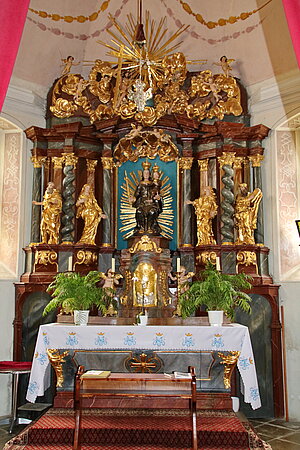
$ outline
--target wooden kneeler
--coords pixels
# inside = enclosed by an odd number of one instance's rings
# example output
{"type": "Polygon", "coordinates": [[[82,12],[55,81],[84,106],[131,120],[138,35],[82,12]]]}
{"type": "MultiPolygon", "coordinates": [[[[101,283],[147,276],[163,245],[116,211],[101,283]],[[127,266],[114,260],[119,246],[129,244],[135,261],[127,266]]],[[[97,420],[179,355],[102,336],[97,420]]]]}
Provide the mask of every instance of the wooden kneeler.
{"type": "Polygon", "coordinates": [[[174,375],[160,374],[130,373],[111,373],[105,378],[101,378],[101,375],[84,373],[84,366],[79,366],[77,372],[75,379],[74,393],[75,427],[74,435],[73,450],[77,450],[81,449],[81,425],[83,400],[86,398],[93,398],[98,397],[110,399],[123,398],[158,398],[188,399],[192,420],[192,436],[193,450],[197,450],[197,426],[196,403],[196,379],[194,367],[189,367],[189,377],[178,378],[174,375]]]}

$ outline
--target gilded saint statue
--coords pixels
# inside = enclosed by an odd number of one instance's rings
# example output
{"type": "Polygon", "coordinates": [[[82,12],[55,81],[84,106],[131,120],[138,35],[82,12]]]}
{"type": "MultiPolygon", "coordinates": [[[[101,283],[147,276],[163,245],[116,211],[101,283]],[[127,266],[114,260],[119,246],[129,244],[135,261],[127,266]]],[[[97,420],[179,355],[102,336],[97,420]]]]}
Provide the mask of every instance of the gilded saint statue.
{"type": "Polygon", "coordinates": [[[56,190],[53,182],[49,182],[46,189],[42,202],[37,202],[35,201],[31,202],[35,205],[43,205],[41,224],[40,223],[41,239],[41,243],[54,244],[58,244],[59,242],[60,219],[60,215],[62,210],[62,200],[61,195],[58,190],[56,190]]]}
{"type": "Polygon", "coordinates": [[[151,163],[147,161],[142,163],[143,169],[142,178],[137,186],[133,197],[128,198],[130,202],[136,209],[136,226],[133,233],[137,234],[145,232],[160,236],[161,230],[157,220],[163,209],[162,206],[162,201],[160,193],[160,188],[161,186],[159,170],[158,166],[154,166],[152,177],[150,171],[151,163]]]}
{"type": "Polygon", "coordinates": [[[263,195],[261,190],[257,187],[252,193],[248,191],[248,187],[246,183],[241,183],[239,186],[239,192],[236,198],[235,205],[235,226],[237,230],[237,235],[236,244],[255,244],[254,235],[254,231],[257,225],[257,217],[259,205],[261,201],[263,195]]]}
{"type": "Polygon", "coordinates": [[[134,272],[132,280],[133,282],[133,305],[136,306],[148,307],[152,307],[157,305],[157,274],[154,268],[150,263],[143,262],[139,264],[134,272]]]}
{"type": "Polygon", "coordinates": [[[83,187],[76,203],[77,211],[76,218],[82,217],[84,223],[84,227],[81,238],[78,242],[79,243],[95,245],[95,239],[97,232],[98,226],[101,220],[108,217],[103,213],[101,208],[98,204],[93,192],[92,188],[89,184],[85,184],[83,187]]]}
{"type": "Polygon", "coordinates": [[[193,201],[187,200],[186,204],[191,204],[194,206],[195,212],[197,219],[197,246],[202,245],[216,245],[212,229],[212,219],[216,216],[218,208],[216,201],[216,196],[211,186],[205,186],[203,195],[193,201]]]}

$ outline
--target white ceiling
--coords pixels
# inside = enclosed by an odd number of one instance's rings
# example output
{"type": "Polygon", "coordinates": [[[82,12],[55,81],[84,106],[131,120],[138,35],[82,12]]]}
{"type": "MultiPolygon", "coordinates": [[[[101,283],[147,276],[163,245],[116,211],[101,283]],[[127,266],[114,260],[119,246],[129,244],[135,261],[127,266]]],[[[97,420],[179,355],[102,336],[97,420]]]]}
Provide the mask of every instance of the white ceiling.
{"type": "MultiPolygon", "coordinates": [[[[157,23],[161,17],[166,17],[166,37],[171,36],[181,24],[190,25],[190,29],[181,36],[182,42],[180,49],[188,59],[207,59],[207,64],[191,66],[191,70],[211,69],[215,73],[221,70],[213,64],[223,55],[234,59],[232,75],[241,79],[242,83],[246,86],[280,75],[295,69],[297,65],[293,50],[282,7],[281,0],[273,0],[258,12],[254,13],[244,20],[237,19],[236,23],[210,29],[198,22],[193,14],[188,14],[182,7],[182,0],[144,0],[144,9],[148,10],[157,23]]],[[[12,78],[19,82],[30,83],[45,92],[50,88],[53,82],[61,73],[61,59],[73,54],[76,62],[81,63],[72,70],[87,77],[89,67],[83,66],[83,60],[110,59],[105,54],[107,50],[96,41],[100,39],[109,43],[111,39],[106,30],[111,28],[108,13],[118,17],[119,22],[125,26],[128,13],[136,14],[136,0],[107,0],[107,9],[99,14],[97,20],[80,23],[76,20],[71,23],[60,20],[55,21],[37,14],[29,10],[19,51],[12,78]]],[[[244,12],[251,12],[266,3],[260,0],[184,0],[195,14],[201,14],[206,21],[217,21],[222,18],[237,17],[244,12]]],[[[30,8],[59,16],[77,17],[81,15],[87,17],[101,8],[105,0],[63,0],[31,0],[30,8]]]]}

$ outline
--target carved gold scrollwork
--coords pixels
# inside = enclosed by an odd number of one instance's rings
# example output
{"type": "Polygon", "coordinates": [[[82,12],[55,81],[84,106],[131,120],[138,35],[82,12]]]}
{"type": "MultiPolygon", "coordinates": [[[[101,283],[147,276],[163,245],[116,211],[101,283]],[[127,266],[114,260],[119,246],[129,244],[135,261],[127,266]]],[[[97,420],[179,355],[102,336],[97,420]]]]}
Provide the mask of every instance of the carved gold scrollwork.
{"type": "Polygon", "coordinates": [[[224,386],[226,389],[230,389],[231,385],[231,376],[233,371],[236,366],[238,359],[240,355],[240,351],[230,351],[229,353],[225,355],[224,353],[218,352],[218,356],[223,360],[219,363],[224,365],[224,377],[223,375],[224,386]]]}
{"type": "Polygon", "coordinates": [[[132,274],[130,270],[126,270],[125,273],[125,290],[124,294],[120,299],[121,303],[123,306],[127,306],[128,300],[128,298],[130,294],[131,291],[132,293],[132,285],[133,283],[132,278],[132,274]]]}
{"type": "Polygon", "coordinates": [[[64,158],[62,157],[53,157],[51,158],[53,163],[54,169],[62,169],[64,161],[64,158]]]}
{"type": "Polygon", "coordinates": [[[112,157],[102,157],[101,160],[102,164],[104,169],[109,170],[113,170],[114,166],[114,162],[112,157]]]}
{"type": "Polygon", "coordinates": [[[181,171],[186,170],[190,170],[192,166],[193,161],[193,157],[183,157],[178,159],[178,164],[179,168],[181,171]]]}
{"type": "Polygon", "coordinates": [[[258,154],[257,155],[253,155],[249,156],[249,159],[252,164],[252,167],[260,167],[261,165],[261,163],[264,159],[264,155],[258,154]]]}
{"type": "Polygon", "coordinates": [[[46,163],[47,158],[42,156],[37,156],[35,155],[31,157],[31,161],[32,161],[34,169],[35,168],[41,168],[44,163],[45,165],[45,161],[46,163]]]}
{"type": "Polygon", "coordinates": [[[205,265],[209,262],[215,265],[216,265],[217,260],[217,256],[216,252],[213,252],[205,251],[195,257],[200,264],[205,265]]]}
{"type": "Polygon", "coordinates": [[[148,355],[144,353],[143,353],[138,356],[134,357],[134,356],[127,358],[125,362],[125,366],[128,367],[131,372],[142,373],[157,373],[161,367],[162,365],[162,361],[156,356],[148,355]]]}
{"type": "Polygon", "coordinates": [[[61,154],[64,156],[64,161],[66,166],[74,166],[75,169],[78,161],[78,157],[75,156],[74,153],[65,153],[61,154]]]}
{"type": "Polygon", "coordinates": [[[240,265],[251,266],[249,265],[254,265],[256,269],[256,273],[258,273],[257,260],[257,256],[255,252],[249,251],[239,251],[237,254],[236,258],[237,262],[237,267],[240,265]]]}
{"type": "Polygon", "coordinates": [[[132,125],[132,129],[128,134],[121,138],[114,151],[114,158],[122,163],[128,160],[135,162],[140,158],[145,157],[150,159],[154,159],[158,155],[161,160],[166,162],[174,160],[178,157],[178,149],[169,135],[165,133],[160,129],[155,129],[152,131],[143,131],[141,126],[136,127],[133,123],[132,125]]]}
{"type": "Polygon", "coordinates": [[[98,162],[97,160],[93,160],[87,159],[86,162],[87,167],[87,171],[90,173],[94,173],[95,172],[95,168],[98,162]]]}
{"type": "Polygon", "coordinates": [[[162,249],[153,241],[147,235],[143,235],[140,240],[129,249],[129,252],[133,254],[138,252],[139,251],[148,251],[157,253],[161,253],[162,249]]]}
{"type": "Polygon", "coordinates": [[[161,271],[159,274],[159,281],[162,294],[162,298],[164,306],[170,305],[169,304],[171,299],[169,295],[167,286],[168,280],[166,271],[161,271]]]}
{"type": "Polygon", "coordinates": [[[205,160],[198,160],[198,165],[201,173],[202,172],[207,172],[208,168],[208,161],[209,163],[208,159],[203,159],[205,160]]]}
{"type": "Polygon", "coordinates": [[[69,355],[69,351],[64,351],[61,355],[57,349],[47,349],[46,351],[50,362],[56,374],[57,379],[56,386],[57,387],[62,387],[64,381],[64,377],[62,363],[66,362],[65,361],[65,357],[69,355]]]}
{"type": "Polygon", "coordinates": [[[56,266],[56,268],[58,268],[57,259],[57,254],[55,251],[47,250],[38,250],[40,251],[36,251],[35,255],[34,272],[35,270],[36,265],[45,265],[45,266],[49,264],[53,265],[54,263],[56,266]]]}
{"type": "Polygon", "coordinates": [[[77,263],[79,265],[83,264],[86,265],[91,265],[97,262],[98,258],[98,256],[96,252],[93,252],[89,250],[79,250],[76,255],[77,262],[76,260],[75,267],[77,263]]]}
{"type": "Polygon", "coordinates": [[[233,168],[236,169],[242,169],[242,165],[244,161],[244,158],[242,157],[235,157],[233,164],[233,168]]]}
{"type": "Polygon", "coordinates": [[[230,153],[223,152],[221,157],[220,155],[218,158],[218,160],[221,167],[228,165],[232,166],[235,160],[235,152],[228,152],[230,153]]]}

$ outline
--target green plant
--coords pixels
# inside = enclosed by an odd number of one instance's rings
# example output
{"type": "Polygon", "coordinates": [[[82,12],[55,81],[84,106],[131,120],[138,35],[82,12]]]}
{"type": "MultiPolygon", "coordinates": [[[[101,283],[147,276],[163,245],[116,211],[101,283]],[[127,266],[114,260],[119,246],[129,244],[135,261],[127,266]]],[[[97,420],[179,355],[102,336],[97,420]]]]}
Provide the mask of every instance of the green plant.
{"type": "Polygon", "coordinates": [[[92,271],[85,275],[80,275],[79,273],[71,272],[60,273],[56,275],[52,283],[48,287],[46,291],[52,293],[52,297],[53,297],[43,311],[43,315],[44,315],[60,306],[65,311],[72,312],[75,310],[88,310],[93,305],[97,306],[104,314],[106,311],[106,307],[104,297],[103,289],[98,287],[97,284],[100,280],[100,274],[96,271],[92,271]]]}
{"type": "Polygon", "coordinates": [[[187,291],[180,296],[180,302],[182,309],[182,317],[185,318],[192,315],[201,305],[205,305],[208,310],[223,310],[228,317],[234,318],[234,308],[239,307],[246,312],[251,313],[251,297],[241,290],[247,290],[251,289],[250,277],[243,273],[235,275],[224,274],[216,270],[214,265],[209,263],[201,274],[201,280],[193,282],[187,291]]]}

